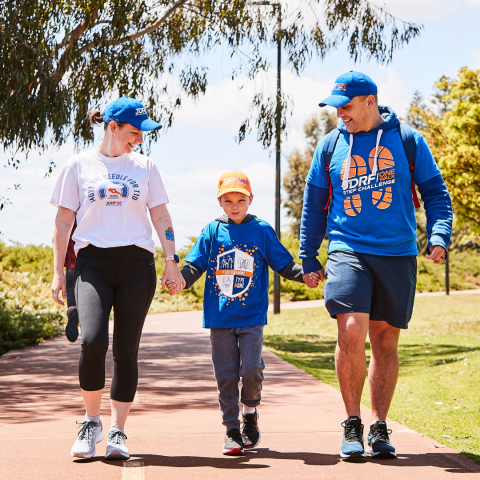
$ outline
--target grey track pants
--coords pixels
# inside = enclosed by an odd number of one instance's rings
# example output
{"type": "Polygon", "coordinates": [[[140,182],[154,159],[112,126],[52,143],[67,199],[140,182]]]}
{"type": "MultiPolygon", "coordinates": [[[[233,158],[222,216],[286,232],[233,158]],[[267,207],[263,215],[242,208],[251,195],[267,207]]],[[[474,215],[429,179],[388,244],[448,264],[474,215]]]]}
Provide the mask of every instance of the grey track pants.
{"type": "Polygon", "coordinates": [[[219,403],[223,424],[227,427],[227,431],[240,427],[239,414],[239,381],[242,376],[241,402],[248,407],[255,407],[260,403],[262,384],[264,377],[263,372],[265,365],[262,357],[263,335],[263,326],[249,326],[234,328],[211,328],[210,336],[212,349],[212,358],[215,376],[217,383],[219,403]]]}

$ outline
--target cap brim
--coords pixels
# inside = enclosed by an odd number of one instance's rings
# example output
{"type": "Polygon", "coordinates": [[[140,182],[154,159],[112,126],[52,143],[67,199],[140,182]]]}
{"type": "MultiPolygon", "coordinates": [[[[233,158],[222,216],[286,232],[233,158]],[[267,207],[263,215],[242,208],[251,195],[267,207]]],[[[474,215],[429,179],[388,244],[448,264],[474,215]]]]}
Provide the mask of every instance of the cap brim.
{"type": "Polygon", "coordinates": [[[217,198],[219,198],[226,193],[237,192],[250,196],[253,194],[246,189],[239,187],[231,187],[233,188],[228,188],[220,190],[217,195],[217,198]]]}
{"type": "Polygon", "coordinates": [[[350,102],[352,98],[342,95],[331,95],[319,104],[320,107],[328,106],[337,107],[341,107],[345,105],[350,102]]]}
{"type": "Polygon", "coordinates": [[[131,125],[140,130],[145,131],[158,130],[162,128],[162,125],[150,119],[144,119],[146,120],[142,120],[131,122],[130,123],[131,125]]]}

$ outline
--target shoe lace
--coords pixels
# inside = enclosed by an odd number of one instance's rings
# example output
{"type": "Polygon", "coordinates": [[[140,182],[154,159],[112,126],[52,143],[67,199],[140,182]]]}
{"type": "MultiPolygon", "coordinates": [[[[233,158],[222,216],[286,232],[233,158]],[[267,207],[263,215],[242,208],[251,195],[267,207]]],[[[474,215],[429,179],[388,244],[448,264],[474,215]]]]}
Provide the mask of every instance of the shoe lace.
{"type": "Polygon", "coordinates": [[[372,441],[377,442],[389,443],[389,435],[392,434],[392,430],[389,429],[377,428],[371,432],[372,437],[372,441]]]}
{"type": "Polygon", "coordinates": [[[255,414],[248,414],[243,417],[244,418],[242,432],[251,432],[256,430],[257,428],[257,418],[255,414]]]}
{"type": "Polygon", "coordinates": [[[90,443],[93,437],[94,427],[95,429],[96,423],[91,421],[78,422],[79,421],[76,422],[79,426],[78,438],[81,440],[87,440],[90,445],[90,443]]]}
{"type": "Polygon", "coordinates": [[[350,442],[362,442],[363,438],[363,429],[364,429],[363,425],[357,426],[359,427],[355,426],[345,423],[347,422],[342,422],[341,426],[344,427],[344,435],[346,440],[350,442]]]}
{"type": "Polygon", "coordinates": [[[108,441],[113,444],[124,444],[127,437],[123,432],[116,430],[117,431],[110,432],[108,437],[108,441]]]}
{"type": "Polygon", "coordinates": [[[240,445],[243,445],[243,439],[240,433],[240,431],[235,429],[235,430],[230,431],[227,435],[227,437],[235,442],[240,445]]]}

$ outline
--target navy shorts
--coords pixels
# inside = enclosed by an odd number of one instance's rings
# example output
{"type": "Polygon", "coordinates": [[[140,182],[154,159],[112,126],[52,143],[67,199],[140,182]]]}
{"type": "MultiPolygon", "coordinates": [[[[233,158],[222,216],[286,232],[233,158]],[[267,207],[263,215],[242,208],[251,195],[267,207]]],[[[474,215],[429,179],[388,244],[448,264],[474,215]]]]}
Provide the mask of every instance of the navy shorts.
{"type": "Polygon", "coordinates": [[[416,287],[417,261],[415,256],[385,256],[343,251],[334,251],[329,254],[325,272],[327,280],[324,288],[325,305],[331,317],[335,319],[337,314],[359,312],[370,313],[370,320],[382,320],[394,327],[406,330],[412,314],[416,287]]]}

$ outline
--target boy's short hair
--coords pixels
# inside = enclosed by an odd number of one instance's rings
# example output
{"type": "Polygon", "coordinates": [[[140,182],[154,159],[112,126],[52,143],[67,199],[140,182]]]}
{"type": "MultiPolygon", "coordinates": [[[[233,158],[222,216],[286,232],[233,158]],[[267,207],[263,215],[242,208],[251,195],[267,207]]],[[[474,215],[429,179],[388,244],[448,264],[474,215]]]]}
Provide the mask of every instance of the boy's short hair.
{"type": "Polygon", "coordinates": [[[217,198],[218,198],[227,193],[234,192],[238,192],[250,196],[252,195],[252,192],[249,179],[245,173],[238,171],[232,171],[222,174],[218,183],[217,198]]]}

